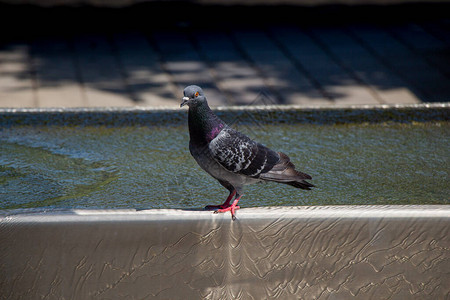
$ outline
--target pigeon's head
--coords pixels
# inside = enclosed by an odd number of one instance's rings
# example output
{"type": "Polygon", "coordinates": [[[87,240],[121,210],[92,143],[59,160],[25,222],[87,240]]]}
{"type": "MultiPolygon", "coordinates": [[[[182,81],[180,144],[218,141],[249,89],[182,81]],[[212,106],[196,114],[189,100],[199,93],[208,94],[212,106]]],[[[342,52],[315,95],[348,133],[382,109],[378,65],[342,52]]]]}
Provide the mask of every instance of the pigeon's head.
{"type": "Polygon", "coordinates": [[[196,106],[198,105],[206,102],[206,97],[205,97],[202,89],[198,86],[194,85],[190,85],[185,88],[183,92],[184,96],[182,99],[182,103],[181,103],[180,107],[182,107],[187,104],[189,107],[196,106]]]}

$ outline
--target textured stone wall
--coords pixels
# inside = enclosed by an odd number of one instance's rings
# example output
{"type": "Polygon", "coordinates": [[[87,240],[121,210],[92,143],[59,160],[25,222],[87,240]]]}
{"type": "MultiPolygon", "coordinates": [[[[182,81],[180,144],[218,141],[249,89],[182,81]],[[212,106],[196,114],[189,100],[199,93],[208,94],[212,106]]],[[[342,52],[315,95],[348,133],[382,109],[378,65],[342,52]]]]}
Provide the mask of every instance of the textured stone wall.
{"type": "Polygon", "coordinates": [[[232,221],[229,214],[214,214],[202,211],[156,210],[146,211],[80,211],[4,214],[0,219],[0,299],[148,299],[152,297],[159,299],[346,299],[354,297],[361,299],[446,299],[450,292],[450,206],[363,206],[252,208],[239,210],[236,221],[232,221]]]}

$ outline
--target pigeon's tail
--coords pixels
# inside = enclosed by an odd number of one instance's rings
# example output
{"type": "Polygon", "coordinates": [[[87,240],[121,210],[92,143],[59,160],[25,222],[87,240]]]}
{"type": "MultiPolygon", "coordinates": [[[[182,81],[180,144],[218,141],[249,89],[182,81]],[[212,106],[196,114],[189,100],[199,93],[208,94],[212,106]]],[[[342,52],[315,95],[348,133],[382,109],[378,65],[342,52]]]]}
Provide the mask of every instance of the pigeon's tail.
{"type": "Polygon", "coordinates": [[[280,159],[276,165],[272,169],[267,172],[260,175],[260,179],[269,181],[273,181],[290,185],[294,187],[303,189],[310,190],[314,185],[306,181],[306,179],[312,179],[312,177],[305,173],[295,170],[295,165],[292,163],[287,155],[281,152],[278,152],[280,159]]]}
{"type": "Polygon", "coordinates": [[[302,181],[296,181],[286,182],[286,184],[288,184],[294,187],[303,189],[307,190],[311,190],[312,187],[316,187],[314,185],[304,180],[300,180],[302,181]]]}

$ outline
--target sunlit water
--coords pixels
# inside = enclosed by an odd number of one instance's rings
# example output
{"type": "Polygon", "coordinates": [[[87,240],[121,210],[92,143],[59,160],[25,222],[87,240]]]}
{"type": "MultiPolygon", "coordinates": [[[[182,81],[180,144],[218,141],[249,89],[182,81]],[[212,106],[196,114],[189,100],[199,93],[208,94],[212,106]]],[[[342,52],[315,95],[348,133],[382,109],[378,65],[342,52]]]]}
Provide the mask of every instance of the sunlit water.
{"type": "MultiPolygon", "coordinates": [[[[0,129],[0,209],[40,207],[51,208],[134,208],[140,209],[157,208],[201,208],[208,204],[221,204],[229,193],[198,167],[188,151],[188,132],[186,126],[132,127],[39,127],[15,126],[0,129]]],[[[288,154],[298,169],[311,175],[317,188],[311,191],[299,190],[287,185],[272,183],[264,183],[248,186],[240,203],[243,207],[283,205],[391,204],[450,204],[449,164],[450,150],[450,122],[434,123],[361,125],[278,125],[250,126],[239,128],[258,141],[274,149],[288,154]]]]}

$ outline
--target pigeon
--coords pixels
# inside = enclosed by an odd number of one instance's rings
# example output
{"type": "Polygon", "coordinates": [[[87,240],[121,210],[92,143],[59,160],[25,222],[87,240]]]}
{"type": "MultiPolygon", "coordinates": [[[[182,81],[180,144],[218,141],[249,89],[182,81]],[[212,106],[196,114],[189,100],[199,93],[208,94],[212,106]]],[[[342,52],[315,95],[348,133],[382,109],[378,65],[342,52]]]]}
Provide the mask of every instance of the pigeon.
{"type": "Polygon", "coordinates": [[[188,122],[190,139],[189,148],[191,154],[199,166],[230,192],[223,205],[209,205],[204,208],[208,210],[213,210],[217,213],[231,212],[232,220],[236,220],[235,213],[240,208],[237,204],[244,192],[244,186],[263,181],[269,181],[283,183],[301,189],[309,190],[315,186],[305,180],[312,179],[310,175],[296,170],[294,165],[286,154],[272,150],[265,146],[251,139],[242,133],[230,127],[224,122],[210,109],[203,91],[199,86],[191,85],[184,88],[182,101],[180,107],[188,105],[188,122]]]}

